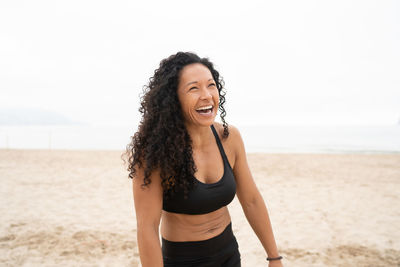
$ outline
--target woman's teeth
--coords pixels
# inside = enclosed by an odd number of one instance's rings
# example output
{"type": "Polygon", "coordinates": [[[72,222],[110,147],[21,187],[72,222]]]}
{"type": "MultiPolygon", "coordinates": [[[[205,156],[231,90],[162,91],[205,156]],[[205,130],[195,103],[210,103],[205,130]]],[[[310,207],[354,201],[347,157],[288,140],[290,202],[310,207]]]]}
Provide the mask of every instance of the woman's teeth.
{"type": "Polygon", "coordinates": [[[196,109],[197,112],[203,114],[210,114],[212,111],[212,106],[205,106],[207,107],[202,107],[198,109],[196,109]]]}
{"type": "Polygon", "coordinates": [[[201,107],[195,110],[197,110],[197,111],[201,110],[212,109],[212,106],[210,105],[208,106],[201,107]]]}

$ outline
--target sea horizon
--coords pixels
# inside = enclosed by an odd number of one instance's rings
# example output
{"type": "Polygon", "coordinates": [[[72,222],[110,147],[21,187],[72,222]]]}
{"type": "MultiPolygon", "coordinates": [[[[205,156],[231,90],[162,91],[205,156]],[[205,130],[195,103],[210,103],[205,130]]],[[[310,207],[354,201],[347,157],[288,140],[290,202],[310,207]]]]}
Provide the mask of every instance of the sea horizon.
{"type": "MultiPolygon", "coordinates": [[[[262,125],[258,126],[250,125],[234,125],[240,130],[247,153],[391,153],[400,153],[400,125],[338,125],[332,126],[322,125],[262,125]]],[[[0,126],[0,149],[24,149],[77,150],[124,150],[129,142],[131,137],[137,129],[137,124],[130,127],[118,125],[80,125],[36,125],[0,126]]]]}

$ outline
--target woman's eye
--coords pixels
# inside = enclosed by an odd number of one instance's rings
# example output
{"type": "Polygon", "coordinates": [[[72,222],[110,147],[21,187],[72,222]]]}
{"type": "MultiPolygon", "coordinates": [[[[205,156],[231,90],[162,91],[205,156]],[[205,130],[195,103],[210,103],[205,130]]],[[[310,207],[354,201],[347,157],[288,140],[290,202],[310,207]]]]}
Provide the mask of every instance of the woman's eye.
{"type": "MultiPolygon", "coordinates": [[[[217,86],[216,85],[215,83],[211,83],[210,85],[209,83],[209,87],[213,86],[217,86]]],[[[192,87],[188,90],[197,89],[198,89],[198,87],[194,86],[195,87],[192,87]]]]}

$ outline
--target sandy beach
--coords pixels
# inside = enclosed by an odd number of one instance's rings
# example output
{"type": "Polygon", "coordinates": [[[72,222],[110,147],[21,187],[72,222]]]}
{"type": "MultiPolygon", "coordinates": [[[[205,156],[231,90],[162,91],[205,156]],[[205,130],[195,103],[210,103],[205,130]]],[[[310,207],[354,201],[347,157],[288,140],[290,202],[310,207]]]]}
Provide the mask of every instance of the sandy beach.
{"type": "MultiPolygon", "coordinates": [[[[136,236],[136,225],[131,183],[120,156],[123,151],[11,150],[0,150],[1,207],[0,226],[0,266],[140,266],[136,236]]],[[[253,176],[267,205],[279,251],[283,257],[285,266],[400,266],[400,154],[247,154],[253,176]]],[[[246,219],[236,197],[229,207],[231,213],[233,229],[238,241],[243,267],[267,266],[265,252],[246,219]]]]}

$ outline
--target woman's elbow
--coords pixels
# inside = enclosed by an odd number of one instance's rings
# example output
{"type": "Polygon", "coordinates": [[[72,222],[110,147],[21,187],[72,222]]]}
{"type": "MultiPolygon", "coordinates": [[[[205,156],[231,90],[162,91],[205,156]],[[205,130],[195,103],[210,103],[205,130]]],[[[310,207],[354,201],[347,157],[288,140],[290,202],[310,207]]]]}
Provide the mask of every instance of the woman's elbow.
{"type": "Polygon", "coordinates": [[[256,193],[247,195],[247,197],[243,197],[242,200],[241,202],[240,200],[241,205],[244,210],[248,210],[258,206],[263,203],[264,203],[264,201],[260,193],[257,191],[256,193]]]}
{"type": "Polygon", "coordinates": [[[156,224],[148,224],[138,223],[137,226],[137,234],[139,239],[139,236],[146,236],[153,235],[158,237],[159,233],[159,226],[156,224]]]}

